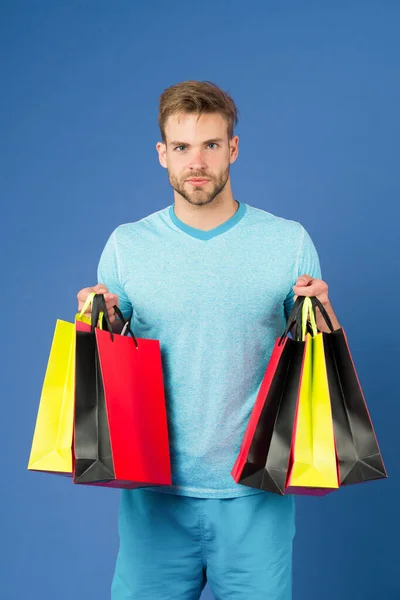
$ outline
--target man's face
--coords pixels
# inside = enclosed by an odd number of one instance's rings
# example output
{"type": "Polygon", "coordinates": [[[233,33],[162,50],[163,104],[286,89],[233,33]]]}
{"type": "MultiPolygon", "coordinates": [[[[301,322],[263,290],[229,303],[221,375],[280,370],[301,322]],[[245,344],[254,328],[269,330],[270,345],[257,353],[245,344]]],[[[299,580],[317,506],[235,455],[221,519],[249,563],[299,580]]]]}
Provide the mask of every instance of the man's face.
{"type": "Polygon", "coordinates": [[[211,203],[225,187],[229,179],[230,165],[237,158],[238,139],[236,135],[229,141],[226,120],[219,114],[204,114],[185,113],[170,116],[165,125],[166,144],[158,143],[157,147],[161,165],[168,169],[169,180],[174,190],[192,205],[202,205],[211,203]]]}

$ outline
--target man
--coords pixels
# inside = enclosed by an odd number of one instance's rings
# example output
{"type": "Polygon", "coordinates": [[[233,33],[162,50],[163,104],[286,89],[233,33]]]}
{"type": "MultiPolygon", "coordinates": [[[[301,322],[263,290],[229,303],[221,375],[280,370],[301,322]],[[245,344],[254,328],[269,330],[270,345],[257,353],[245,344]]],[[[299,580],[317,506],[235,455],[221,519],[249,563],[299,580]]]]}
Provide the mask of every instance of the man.
{"type": "MultiPolygon", "coordinates": [[[[237,160],[239,139],[233,132],[238,113],[232,98],[210,82],[187,81],[168,88],[160,97],[159,122],[162,139],[157,145],[159,161],[166,168],[174,194],[174,204],[136,222],[118,226],[106,244],[99,263],[97,285],[78,292],[79,310],[90,291],[104,293],[111,320],[117,328],[112,306],[118,302],[124,316],[131,318],[135,336],[160,340],[162,354],[171,452],[172,486],[145,488],[122,492],[119,521],[120,546],[112,589],[112,600],[198,600],[207,580],[216,600],[290,600],[291,592],[292,541],[295,533],[293,496],[282,497],[234,483],[231,473],[276,337],[281,335],[295,295],[318,296],[330,315],[335,327],[339,326],[328,299],[328,287],[321,277],[318,256],[311,239],[302,226],[233,199],[229,166],[237,160]]],[[[318,324],[324,331],[326,326],[318,314],[318,324]]]]}

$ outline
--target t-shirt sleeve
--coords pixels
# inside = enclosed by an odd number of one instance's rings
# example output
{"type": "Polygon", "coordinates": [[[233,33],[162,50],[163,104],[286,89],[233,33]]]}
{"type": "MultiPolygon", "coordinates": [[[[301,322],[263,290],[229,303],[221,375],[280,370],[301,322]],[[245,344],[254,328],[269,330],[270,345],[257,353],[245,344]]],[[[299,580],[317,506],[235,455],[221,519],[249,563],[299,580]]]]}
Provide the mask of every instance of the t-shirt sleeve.
{"type": "Polygon", "coordinates": [[[122,272],[118,250],[116,230],[113,231],[104,248],[99,261],[97,272],[98,283],[106,285],[111,294],[117,294],[119,298],[119,307],[124,317],[128,319],[132,317],[133,307],[124,289],[122,272]]]}
{"type": "Polygon", "coordinates": [[[301,237],[294,268],[292,286],[284,302],[285,313],[286,319],[290,315],[294,302],[294,292],[292,288],[295,284],[299,276],[307,274],[314,278],[318,279],[322,279],[319,257],[313,241],[307,231],[301,225],[301,237]]]}

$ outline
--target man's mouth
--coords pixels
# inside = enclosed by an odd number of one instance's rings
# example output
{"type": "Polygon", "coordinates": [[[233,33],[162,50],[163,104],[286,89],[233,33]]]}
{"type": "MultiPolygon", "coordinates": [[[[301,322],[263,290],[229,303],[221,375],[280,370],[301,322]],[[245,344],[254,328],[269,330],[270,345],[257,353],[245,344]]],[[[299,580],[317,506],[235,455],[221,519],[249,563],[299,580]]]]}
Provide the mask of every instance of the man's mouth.
{"type": "Polygon", "coordinates": [[[206,184],[209,180],[208,179],[200,178],[191,178],[187,180],[190,183],[194,185],[202,185],[206,184]]]}

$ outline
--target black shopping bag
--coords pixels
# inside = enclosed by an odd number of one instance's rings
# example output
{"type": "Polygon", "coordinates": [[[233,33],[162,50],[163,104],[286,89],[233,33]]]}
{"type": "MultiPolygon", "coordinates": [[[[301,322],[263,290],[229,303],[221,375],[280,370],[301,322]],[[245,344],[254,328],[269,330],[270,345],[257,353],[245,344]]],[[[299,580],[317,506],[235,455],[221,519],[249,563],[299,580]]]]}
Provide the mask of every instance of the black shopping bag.
{"type": "Polygon", "coordinates": [[[340,481],[340,485],[348,485],[387,477],[387,475],[370,416],[350,351],[345,331],[341,328],[335,331],[323,306],[317,298],[312,298],[313,306],[319,309],[330,329],[330,333],[323,333],[325,359],[330,395],[340,481]]]}

